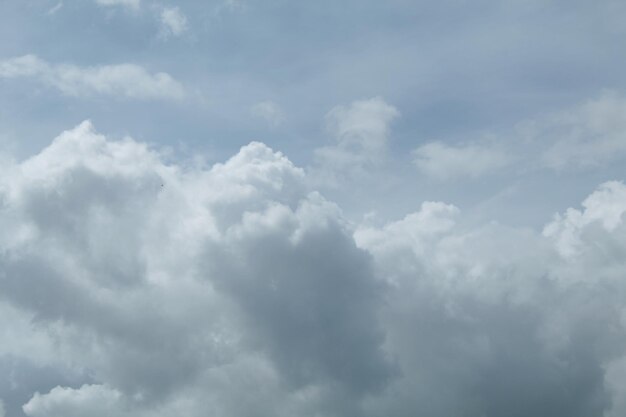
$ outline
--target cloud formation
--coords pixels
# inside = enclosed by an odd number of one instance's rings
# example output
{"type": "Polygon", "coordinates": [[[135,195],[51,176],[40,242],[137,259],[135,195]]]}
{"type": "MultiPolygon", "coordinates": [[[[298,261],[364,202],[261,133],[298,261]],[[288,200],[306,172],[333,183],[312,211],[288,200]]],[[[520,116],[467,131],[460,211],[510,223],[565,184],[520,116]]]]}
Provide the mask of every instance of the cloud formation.
{"type": "MultiPolygon", "coordinates": [[[[489,224],[467,227],[460,209],[444,202],[426,202],[402,219],[379,225],[353,223],[336,205],[309,187],[308,173],[262,143],[252,142],[226,161],[207,168],[168,164],[158,150],[131,139],[112,142],[86,122],[62,134],[33,158],[3,164],[0,173],[0,330],[9,342],[0,347],[0,367],[14,376],[14,384],[0,384],[8,415],[146,417],[223,415],[242,417],[259,415],[294,416],[415,416],[486,415],[614,417],[625,413],[626,328],[624,299],[626,186],[620,182],[605,182],[584,201],[582,210],[570,208],[540,231],[489,224]]],[[[368,111],[387,109],[387,120],[355,117],[355,106],[343,109],[336,131],[359,134],[359,141],[386,134],[387,122],[395,113],[377,102],[363,104],[368,111]]]]}
{"type": "Polygon", "coordinates": [[[0,61],[0,78],[10,79],[19,78],[31,78],[42,84],[59,90],[62,94],[75,97],[104,96],[111,96],[115,98],[138,99],[146,100],[157,99],[178,100],[184,97],[185,93],[183,86],[168,74],[163,72],[152,74],[142,67],[134,64],[125,64],[82,67],[70,64],[51,64],[34,55],[23,56],[0,61]]]}
{"type": "MultiPolygon", "coordinates": [[[[31,399],[24,408],[26,415],[89,414],[97,402],[111,403],[110,409],[131,410],[155,407],[157,399],[178,410],[179,395],[190,395],[197,409],[244,406],[224,404],[195,390],[234,383],[230,395],[241,396],[246,388],[235,382],[256,367],[267,369],[269,389],[282,393],[284,383],[294,392],[284,400],[302,406],[295,398],[311,395],[310,403],[344,391],[346,408],[353,399],[380,389],[393,370],[381,349],[383,337],[375,316],[382,294],[364,253],[356,247],[337,207],[303,188],[303,171],[293,166],[285,157],[258,143],[249,144],[230,160],[207,171],[184,172],[179,167],[163,165],[157,153],[134,141],[111,142],[94,132],[88,121],[59,137],[40,154],[6,170],[3,185],[3,218],[9,228],[2,241],[1,286],[5,302],[35,317],[45,332],[53,328],[49,344],[61,366],[89,374],[96,384],[54,389],[31,399]],[[8,233],[18,233],[16,241],[8,233]]],[[[265,408],[273,411],[275,399],[262,398],[265,408]]]]}

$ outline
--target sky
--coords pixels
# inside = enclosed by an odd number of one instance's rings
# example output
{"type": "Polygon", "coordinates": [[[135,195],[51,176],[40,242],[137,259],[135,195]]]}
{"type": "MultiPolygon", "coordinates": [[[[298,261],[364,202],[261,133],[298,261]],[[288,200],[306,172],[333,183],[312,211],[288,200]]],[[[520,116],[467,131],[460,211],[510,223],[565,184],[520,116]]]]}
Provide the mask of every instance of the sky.
{"type": "Polygon", "coordinates": [[[268,417],[621,417],[626,413],[626,53],[626,3],[616,0],[441,0],[356,0],[304,2],[281,0],[3,0],[0,9],[0,417],[268,417]]]}

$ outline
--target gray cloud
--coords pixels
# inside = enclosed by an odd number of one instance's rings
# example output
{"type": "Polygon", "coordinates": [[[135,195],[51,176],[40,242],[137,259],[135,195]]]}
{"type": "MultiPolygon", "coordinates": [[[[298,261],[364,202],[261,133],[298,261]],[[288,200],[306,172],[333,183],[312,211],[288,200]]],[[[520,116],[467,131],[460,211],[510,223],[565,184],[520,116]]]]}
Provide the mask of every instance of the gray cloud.
{"type": "Polygon", "coordinates": [[[0,1],[0,103],[0,411],[0,417],[108,416],[449,417],[549,416],[620,417],[626,413],[626,368],[624,304],[625,200],[624,82],[625,4],[615,1],[450,1],[362,0],[303,2],[233,0],[157,2],[134,0],[49,0],[36,2],[0,1]],[[98,134],[89,122],[49,139],[89,117],[109,136],[98,134]]]}
{"type": "MultiPolygon", "coordinates": [[[[581,216],[590,220],[571,225],[579,236],[588,236],[579,243],[585,255],[579,258],[559,255],[559,246],[530,230],[518,230],[496,225],[488,225],[475,230],[464,230],[455,225],[458,212],[453,206],[428,203],[418,212],[381,229],[369,227],[357,230],[356,239],[360,247],[366,248],[373,254],[381,274],[385,274],[398,291],[392,293],[386,324],[389,345],[400,353],[405,379],[391,386],[392,400],[384,401],[385,407],[374,403],[374,410],[399,415],[546,415],[604,416],[617,403],[606,388],[607,366],[625,354],[620,295],[624,289],[616,278],[624,271],[615,262],[624,249],[622,214],[626,211],[622,196],[625,188],[621,183],[605,184],[587,199],[581,216]]],[[[569,209],[567,219],[576,218],[577,210],[569,209]]]]}
{"type": "Polygon", "coordinates": [[[55,389],[34,398],[23,408],[28,415],[87,413],[100,400],[122,410],[155,407],[155,401],[178,401],[177,393],[215,377],[212,370],[225,372],[243,356],[257,353],[278,376],[276,383],[300,390],[333,386],[347,394],[343,402],[382,388],[393,369],[380,348],[384,338],[375,316],[382,293],[369,265],[368,255],[356,247],[336,207],[316,195],[307,195],[303,185],[303,171],[262,144],[251,144],[226,163],[207,171],[185,172],[162,163],[158,154],[133,141],[109,142],[86,122],[60,136],[44,152],[15,166],[6,180],[4,218],[9,218],[21,240],[4,239],[0,285],[5,302],[34,316],[44,329],[55,329],[47,343],[65,366],[76,366],[100,384],[55,389]]]}
{"type": "Polygon", "coordinates": [[[543,233],[493,224],[471,227],[462,225],[463,212],[451,204],[430,201],[403,219],[379,226],[351,223],[336,205],[309,188],[306,172],[262,143],[250,143],[225,162],[209,168],[169,165],[159,151],[134,140],[111,141],[86,122],[62,134],[36,156],[4,166],[1,177],[0,300],[4,336],[12,335],[0,352],[17,358],[21,395],[9,385],[0,385],[0,395],[9,411],[35,417],[97,415],[154,417],[172,415],[202,416],[209,410],[221,415],[334,416],[423,415],[616,416],[624,412],[623,383],[625,350],[623,265],[626,200],[626,186],[619,182],[604,183],[584,201],[582,209],[569,209],[549,222],[543,233]]]}

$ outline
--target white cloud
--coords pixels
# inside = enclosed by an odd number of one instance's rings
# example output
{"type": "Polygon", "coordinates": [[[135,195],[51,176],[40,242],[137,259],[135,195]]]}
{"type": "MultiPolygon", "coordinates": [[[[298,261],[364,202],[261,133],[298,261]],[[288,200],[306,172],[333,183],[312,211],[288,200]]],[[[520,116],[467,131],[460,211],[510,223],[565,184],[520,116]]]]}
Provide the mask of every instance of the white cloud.
{"type": "Polygon", "coordinates": [[[44,72],[48,69],[48,64],[44,61],[33,55],[26,55],[24,56],[1,61],[0,66],[0,77],[4,78],[27,77],[31,77],[36,76],[44,72]]]}
{"type": "Polygon", "coordinates": [[[134,64],[124,64],[84,67],[68,64],[51,64],[33,55],[26,55],[21,57],[0,61],[0,78],[14,78],[23,77],[32,78],[43,84],[57,89],[65,95],[80,97],[103,95],[113,96],[119,98],[146,99],[181,99],[185,94],[182,85],[168,74],[162,72],[151,74],[142,67],[134,64]]]}
{"type": "Polygon", "coordinates": [[[182,13],[178,7],[172,7],[170,8],[165,8],[161,11],[160,18],[162,34],[165,37],[173,36],[176,37],[180,36],[189,29],[186,16],[182,13]]]}
{"type": "Polygon", "coordinates": [[[505,166],[510,162],[510,158],[499,148],[487,143],[483,144],[473,143],[452,146],[437,141],[428,143],[417,148],[413,152],[415,165],[425,174],[441,180],[464,178],[468,177],[474,178],[491,173],[505,166]]]}
{"type": "Polygon", "coordinates": [[[382,99],[377,97],[366,100],[356,101],[347,106],[338,106],[332,109],[326,116],[327,128],[335,138],[336,144],[316,149],[315,156],[321,175],[330,178],[332,183],[338,178],[344,176],[357,176],[362,175],[372,168],[380,165],[386,156],[391,121],[398,117],[399,113],[396,108],[388,104],[382,99]]]}
{"type": "Polygon", "coordinates": [[[610,232],[622,225],[624,214],[626,210],[626,187],[622,182],[612,181],[603,184],[593,193],[582,202],[583,211],[571,208],[562,216],[557,214],[554,220],[544,228],[543,234],[548,237],[554,239],[559,252],[564,256],[572,256],[578,254],[578,250],[582,245],[583,232],[595,224],[610,232]]]}
{"type": "Polygon", "coordinates": [[[97,4],[98,4],[102,6],[122,6],[137,10],[140,6],[140,0],[95,0],[97,4]]]}
{"type": "Polygon", "coordinates": [[[88,415],[95,417],[118,417],[131,414],[123,413],[118,410],[121,393],[101,385],[84,385],[80,388],[76,389],[57,387],[53,389],[47,394],[43,395],[36,393],[30,401],[22,407],[27,416],[42,417],[61,415],[68,417],[80,417],[88,415]]]}
{"type": "MultiPolygon", "coordinates": [[[[583,202],[583,210],[569,209],[542,232],[493,224],[468,227],[459,208],[440,202],[425,202],[417,212],[380,226],[356,225],[345,218],[339,207],[308,187],[307,173],[262,143],[250,143],[231,158],[210,168],[165,164],[161,153],[135,140],[110,141],[87,121],[57,137],[45,150],[25,160],[1,165],[0,173],[0,332],[9,341],[0,345],[0,370],[11,369],[22,396],[3,383],[0,389],[8,413],[21,407],[28,416],[205,416],[207,412],[236,417],[255,415],[295,416],[471,415],[508,415],[513,404],[520,415],[584,417],[624,415],[623,365],[626,352],[625,264],[626,237],[626,186],[617,182],[604,183],[583,202]],[[575,236],[576,257],[563,252],[563,235],[575,236]],[[19,357],[18,366],[6,358],[19,357]]],[[[385,131],[387,125],[375,123],[364,131],[385,131]]]]}
{"type": "Polygon", "coordinates": [[[285,115],[283,111],[279,105],[272,101],[263,101],[253,105],[251,108],[251,112],[253,116],[260,118],[266,121],[270,127],[276,127],[282,124],[285,120],[285,115]]]}

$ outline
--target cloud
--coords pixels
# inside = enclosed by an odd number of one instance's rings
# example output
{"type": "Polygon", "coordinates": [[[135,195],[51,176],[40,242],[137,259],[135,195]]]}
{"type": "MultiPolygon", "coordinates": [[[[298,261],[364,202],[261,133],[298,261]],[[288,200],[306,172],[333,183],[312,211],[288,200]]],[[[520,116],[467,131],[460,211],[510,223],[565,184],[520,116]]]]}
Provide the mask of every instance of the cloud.
{"type": "Polygon", "coordinates": [[[140,0],[95,0],[98,5],[105,6],[121,6],[126,7],[137,10],[140,6],[140,0]]]}
{"type": "Polygon", "coordinates": [[[162,34],[166,38],[171,36],[178,37],[188,30],[188,25],[186,16],[182,13],[178,7],[173,7],[171,8],[163,8],[160,15],[160,19],[162,34]]]}
{"type": "Polygon", "coordinates": [[[491,173],[506,166],[510,161],[510,157],[503,151],[494,145],[473,143],[454,146],[448,145],[442,142],[436,141],[421,145],[413,151],[415,165],[426,175],[442,180],[465,178],[474,178],[491,173]]]}
{"type": "Polygon", "coordinates": [[[541,160],[546,167],[557,170],[587,168],[598,167],[626,157],[626,136],[624,132],[626,128],[626,100],[616,93],[608,92],[598,98],[587,102],[573,109],[554,116],[548,120],[542,121],[529,128],[534,131],[533,140],[543,140],[547,138],[550,144],[542,153],[541,160]]]}
{"type": "Polygon", "coordinates": [[[142,67],[134,64],[125,64],[84,67],[68,64],[51,64],[34,55],[26,55],[19,57],[0,61],[0,78],[10,79],[23,77],[32,78],[44,85],[55,88],[65,95],[77,97],[85,97],[103,95],[117,98],[140,99],[144,100],[157,99],[181,99],[185,94],[183,86],[168,74],[162,72],[151,74],[142,67]]]}
{"type": "Polygon", "coordinates": [[[457,224],[458,209],[441,203],[425,203],[420,211],[381,227],[361,227],[355,234],[357,245],[372,253],[379,274],[384,275],[395,289],[386,300],[390,308],[383,311],[388,346],[398,355],[404,377],[390,383],[387,397],[372,404],[372,416],[382,412],[397,415],[535,415],[602,416],[623,414],[623,358],[625,354],[624,306],[620,294],[625,289],[620,278],[625,271],[620,259],[626,249],[623,223],[615,221],[626,186],[619,183],[609,183],[602,186],[586,200],[597,220],[579,223],[580,253],[579,257],[559,257],[559,245],[553,239],[530,231],[491,224],[469,230],[457,224]]]}
{"type": "MultiPolygon", "coordinates": [[[[620,182],[603,183],[584,200],[582,209],[569,209],[550,222],[542,232],[491,223],[469,227],[459,207],[431,200],[401,219],[378,225],[353,223],[338,206],[309,187],[308,173],[262,143],[252,142],[223,163],[208,167],[169,164],[158,150],[129,138],[115,142],[98,133],[89,121],[63,133],[37,155],[0,166],[0,337],[8,341],[0,347],[0,394],[10,415],[45,416],[204,416],[207,412],[238,417],[258,415],[336,417],[490,415],[600,417],[624,415],[626,347],[624,256],[626,252],[626,186],[620,182]]],[[[345,123],[347,132],[386,132],[386,122],[345,123]]]]}
{"type": "Polygon", "coordinates": [[[251,112],[253,116],[265,120],[270,127],[276,127],[284,123],[285,119],[285,115],[283,111],[278,104],[272,101],[263,101],[253,105],[251,108],[251,112]]]}
{"type": "Polygon", "coordinates": [[[516,174],[540,171],[573,172],[587,170],[597,170],[609,165],[618,163],[626,158],[626,138],[623,133],[626,129],[626,99],[615,92],[606,92],[598,97],[558,112],[554,112],[523,121],[510,128],[453,144],[442,141],[433,141],[419,146],[413,150],[413,162],[420,171],[430,177],[440,180],[456,180],[466,178],[474,179],[505,172],[516,174]]]}
{"type": "Polygon", "coordinates": [[[96,133],[88,121],[59,136],[42,153],[6,169],[1,184],[5,233],[0,241],[0,284],[3,302],[35,317],[55,361],[88,374],[93,381],[79,389],[64,385],[33,396],[24,408],[27,415],[84,415],[100,404],[105,411],[159,409],[158,402],[176,414],[201,415],[208,409],[225,408],[226,415],[242,405],[207,396],[206,392],[227,389],[234,398],[246,395],[248,375],[253,368],[266,369],[271,397],[260,396],[253,408],[295,411],[340,393],[345,408],[362,396],[380,390],[394,370],[381,349],[384,338],[375,315],[383,293],[370,268],[367,254],[357,248],[337,207],[304,187],[304,172],[280,154],[259,143],[251,143],[226,162],[205,170],[186,171],[163,163],[158,153],[131,139],[115,143],[96,133]],[[185,412],[187,401],[194,405],[194,412],[185,412]]]}
{"type": "Polygon", "coordinates": [[[43,395],[36,393],[30,401],[24,405],[23,410],[28,416],[41,417],[56,415],[62,415],[68,417],[77,417],[87,415],[97,417],[120,416],[129,414],[122,414],[118,408],[121,393],[100,385],[84,385],[80,389],[76,389],[57,387],[53,389],[47,394],[43,395]]]}
{"type": "Polygon", "coordinates": [[[58,11],[62,9],[64,5],[62,1],[61,1],[47,11],[48,15],[53,15],[57,13],[58,11]]]}
{"type": "Polygon", "coordinates": [[[584,247],[582,240],[584,236],[584,232],[595,225],[607,231],[613,231],[622,225],[624,214],[626,210],[626,188],[622,182],[612,181],[603,184],[593,193],[582,202],[584,210],[568,209],[564,215],[557,214],[552,222],[544,228],[543,234],[548,237],[554,239],[559,252],[564,256],[570,256],[579,255],[579,249],[584,247]]]}
{"type": "Polygon", "coordinates": [[[335,138],[336,144],[319,148],[315,152],[315,158],[320,170],[321,175],[329,177],[333,183],[337,178],[363,175],[368,170],[380,165],[386,156],[390,125],[393,120],[399,116],[398,110],[385,102],[382,98],[376,97],[371,99],[356,101],[347,106],[337,106],[326,115],[327,129],[335,138]]]}

